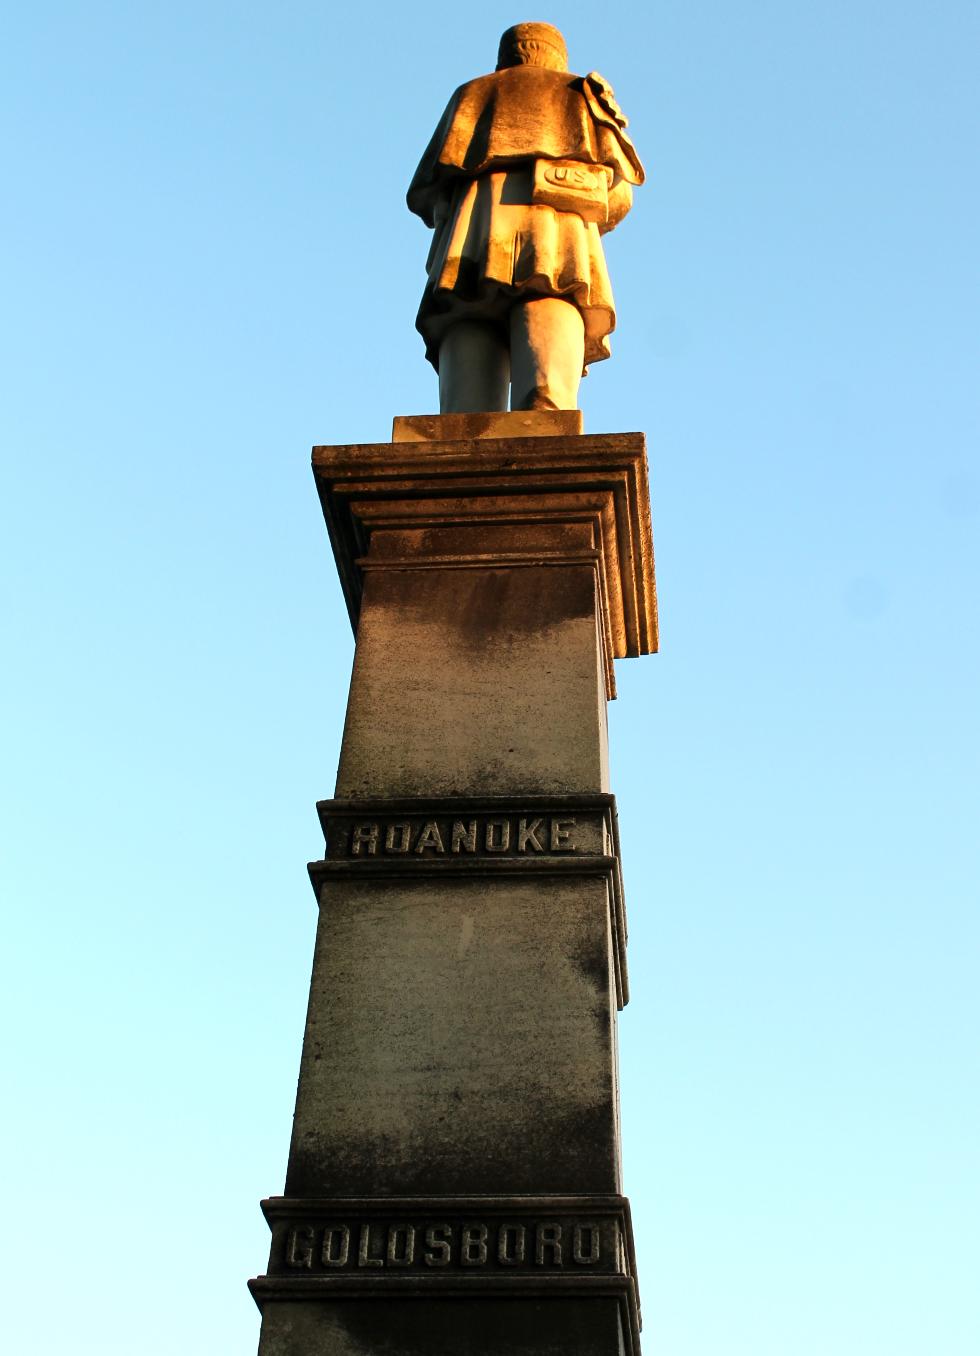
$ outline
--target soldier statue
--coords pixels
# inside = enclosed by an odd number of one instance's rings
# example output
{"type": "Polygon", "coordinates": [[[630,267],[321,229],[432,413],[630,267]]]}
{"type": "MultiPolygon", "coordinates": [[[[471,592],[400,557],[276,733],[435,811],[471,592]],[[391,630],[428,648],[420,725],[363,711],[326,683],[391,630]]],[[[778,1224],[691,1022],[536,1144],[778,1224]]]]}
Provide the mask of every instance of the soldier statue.
{"type": "Polygon", "coordinates": [[[620,223],[632,204],[632,186],[642,184],[644,172],[611,89],[598,73],[577,77],[568,72],[566,44],[560,32],[547,23],[521,23],[502,34],[496,71],[463,84],[453,95],[422,158],[407,195],[408,206],[435,232],[427,262],[427,280],[416,323],[439,377],[441,413],[506,410],[511,387],[511,409],[576,409],[580,379],[589,364],[610,356],[608,337],[615,325],[614,305],[600,237],[620,223]]]}

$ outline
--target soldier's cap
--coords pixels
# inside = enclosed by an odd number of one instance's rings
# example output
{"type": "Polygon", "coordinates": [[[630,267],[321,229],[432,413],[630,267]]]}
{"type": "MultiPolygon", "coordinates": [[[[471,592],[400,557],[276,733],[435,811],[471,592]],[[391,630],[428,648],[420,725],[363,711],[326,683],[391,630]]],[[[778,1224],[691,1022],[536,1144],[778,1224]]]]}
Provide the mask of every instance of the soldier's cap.
{"type": "Polygon", "coordinates": [[[561,59],[563,67],[567,68],[568,56],[566,44],[562,33],[553,25],[542,22],[523,22],[506,29],[500,40],[498,55],[497,71],[516,64],[514,59],[518,52],[518,45],[522,43],[536,43],[546,46],[556,53],[561,59]]]}

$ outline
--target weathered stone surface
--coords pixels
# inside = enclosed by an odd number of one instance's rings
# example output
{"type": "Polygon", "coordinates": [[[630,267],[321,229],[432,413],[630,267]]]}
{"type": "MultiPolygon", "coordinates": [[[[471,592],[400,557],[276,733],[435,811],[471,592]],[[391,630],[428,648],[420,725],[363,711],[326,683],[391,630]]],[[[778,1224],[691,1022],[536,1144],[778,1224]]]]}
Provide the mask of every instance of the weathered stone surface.
{"type": "Polygon", "coordinates": [[[500,412],[397,416],[393,420],[392,442],[412,441],[470,441],[477,438],[571,437],[583,433],[583,416],[580,410],[516,410],[500,412]]]}
{"type": "Polygon", "coordinates": [[[552,568],[543,566],[406,571],[380,568],[369,572],[363,598],[337,790],[339,796],[402,796],[423,791],[431,795],[508,794],[608,790],[603,656],[597,633],[595,573],[591,565],[552,568]]]}
{"type": "Polygon", "coordinates": [[[306,1300],[266,1304],[260,1356],[312,1356],[313,1352],[339,1356],[479,1356],[630,1356],[637,1350],[622,1288],[609,1285],[595,1293],[551,1298],[536,1294],[526,1298],[504,1295],[388,1299],[380,1303],[306,1300]]]}
{"type": "Polygon", "coordinates": [[[558,1356],[631,1356],[638,1351],[639,1314],[628,1212],[621,1190],[616,1042],[617,1009],[627,1001],[626,936],[614,803],[609,791],[605,704],[613,694],[612,657],[656,648],[656,605],[643,442],[638,435],[499,438],[441,421],[440,433],[464,431],[467,437],[314,450],[316,480],[358,639],[335,798],[319,804],[325,856],[309,867],[320,914],[285,1194],[264,1203],[273,1234],[268,1273],[250,1284],[264,1315],[260,1356],[558,1356]]]}
{"type": "Polygon", "coordinates": [[[430,1352],[523,1353],[581,1352],[619,1354],[636,1350],[639,1310],[628,1203],[622,1196],[537,1196],[499,1197],[296,1200],[284,1197],[262,1202],[274,1236],[268,1276],[250,1283],[257,1302],[267,1309],[263,1353],[376,1351],[382,1349],[427,1356],[430,1352]]]}
{"type": "Polygon", "coordinates": [[[457,877],[489,881],[517,875],[543,880],[597,879],[606,882],[613,950],[617,1003],[622,1009],[629,996],[626,959],[627,929],[619,859],[618,825],[614,798],[609,794],[546,796],[522,794],[518,799],[501,796],[465,798],[337,799],[317,803],[326,843],[326,859],[310,863],[310,877],[319,901],[330,880],[418,880],[426,876],[443,881],[457,877]]]}
{"type": "Polygon", "coordinates": [[[355,880],[352,875],[324,886],[286,1190],[289,1196],[619,1191],[613,1056],[617,991],[608,881],[598,878],[544,878],[515,875],[487,879],[355,880]]]}
{"type": "MultiPolygon", "coordinates": [[[[401,568],[470,568],[477,564],[517,566],[588,563],[595,571],[608,697],[616,692],[611,658],[656,652],[658,641],[656,592],[645,444],[641,433],[417,443],[383,444],[313,448],[314,473],[352,623],[357,630],[366,573],[377,562],[393,565],[401,547],[401,568]]],[[[542,629],[548,626],[548,616],[539,610],[542,629]]],[[[524,633],[534,626],[530,615],[524,633]]]]}
{"type": "MultiPolygon", "coordinates": [[[[325,838],[327,859],[333,863],[350,862],[366,868],[389,864],[392,870],[415,866],[444,866],[448,863],[484,871],[494,862],[509,861],[522,865],[553,865],[603,858],[618,866],[618,845],[614,798],[608,795],[532,796],[522,794],[518,799],[496,795],[468,798],[413,797],[404,799],[335,799],[318,802],[317,808],[325,838]]],[[[327,865],[317,861],[311,869],[327,865]]]]}
{"type": "Polygon", "coordinates": [[[378,1280],[412,1282],[453,1289],[468,1281],[480,1288],[498,1277],[548,1284],[607,1276],[631,1277],[635,1274],[628,1203],[623,1196],[595,1194],[584,1196],[562,1195],[310,1198],[276,1197],[262,1202],[273,1236],[268,1278],[283,1276],[304,1278],[330,1293],[354,1296],[376,1288],[378,1280]]]}

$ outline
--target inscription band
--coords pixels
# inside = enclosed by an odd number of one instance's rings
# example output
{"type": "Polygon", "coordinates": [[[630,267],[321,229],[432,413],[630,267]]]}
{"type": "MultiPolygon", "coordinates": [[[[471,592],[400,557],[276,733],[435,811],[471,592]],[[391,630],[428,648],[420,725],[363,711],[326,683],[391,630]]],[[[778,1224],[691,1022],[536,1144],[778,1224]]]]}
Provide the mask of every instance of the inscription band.
{"type": "Polygon", "coordinates": [[[628,1201],[621,1196],[519,1197],[305,1199],[278,1197],[262,1202],[273,1235],[268,1274],[249,1283],[260,1309],[269,1300],[424,1297],[446,1292],[476,1296],[553,1296],[560,1293],[596,1298],[614,1298],[619,1303],[628,1352],[638,1351],[639,1313],[628,1201]]]}

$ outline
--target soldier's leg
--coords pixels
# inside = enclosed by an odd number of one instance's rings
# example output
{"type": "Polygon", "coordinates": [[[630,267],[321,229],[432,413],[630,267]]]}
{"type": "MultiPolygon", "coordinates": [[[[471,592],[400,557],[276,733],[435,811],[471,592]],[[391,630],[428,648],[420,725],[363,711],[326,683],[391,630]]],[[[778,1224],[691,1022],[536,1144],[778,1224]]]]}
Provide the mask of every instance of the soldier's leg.
{"type": "Polygon", "coordinates": [[[499,411],[506,410],[510,372],[509,354],[504,336],[494,325],[483,321],[459,321],[448,330],[439,347],[439,378],[440,412],[444,414],[499,411]]]}
{"type": "Polygon", "coordinates": [[[510,313],[511,408],[515,410],[530,409],[575,409],[584,361],[584,325],[581,314],[574,304],[559,298],[543,297],[521,303],[513,307],[510,313]]]}

